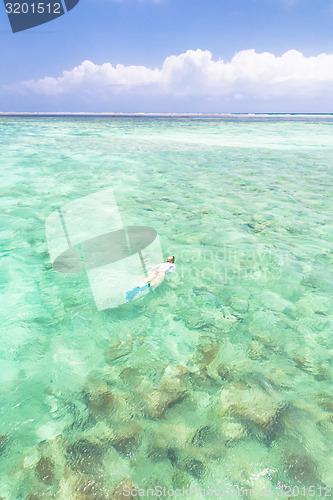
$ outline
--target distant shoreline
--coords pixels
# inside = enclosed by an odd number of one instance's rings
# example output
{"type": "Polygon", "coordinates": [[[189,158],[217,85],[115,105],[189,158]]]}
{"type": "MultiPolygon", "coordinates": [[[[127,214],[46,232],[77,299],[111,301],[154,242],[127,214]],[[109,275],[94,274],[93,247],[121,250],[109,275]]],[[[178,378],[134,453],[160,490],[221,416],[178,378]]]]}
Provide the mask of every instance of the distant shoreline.
{"type": "Polygon", "coordinates": [[[85,116],[90,117],[152,117],[175,118],[180,117],[184,118],[189,117],[199,118],[214,117],[218,118],[233,117],[257,118],[266,117],[328,117],[333,118],[333,113],[255,113],[130,113],[108,112],[62,112],[0,112],[0,116],[11,116],[46,117],[48,116],[53,117],[63,116],[76,117],[74,116],[83,117],[85,116]]]}

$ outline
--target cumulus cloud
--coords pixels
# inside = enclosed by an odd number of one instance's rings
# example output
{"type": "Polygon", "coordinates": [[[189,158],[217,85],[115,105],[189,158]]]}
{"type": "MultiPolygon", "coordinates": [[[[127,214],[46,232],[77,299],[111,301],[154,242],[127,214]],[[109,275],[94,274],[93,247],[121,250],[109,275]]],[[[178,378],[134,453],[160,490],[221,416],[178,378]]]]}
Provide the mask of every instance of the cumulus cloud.
{"type": "Polygon", "coordinates": [[[98,96],[126,92],[149,95],[196,96],[213,98],[218,97],[230,97],[237,100],[248,98],[271,99],[285,96],[299,98],[313,98],[325,94],[332,95],[333,83],[333,54],[321,54],[317,56],[307,57],[297,50],[290,50],[279,56],[266,52],[257,54],[254,49],[241,51],[235,54],[231,61],[215,60],[209,50],[189,50],[184,53],[167,57],[160,68],[151,68],[144,66],[126,66],[119,64],[114,66],[109,62],[99,65],[86,61],[69,71],[65,71],[58,78],[47,76],[37,81],[32,80],[5,87],[7,92],[18,93],[27,93],[32,92],[49,96],[78,93],[98,96]]]}

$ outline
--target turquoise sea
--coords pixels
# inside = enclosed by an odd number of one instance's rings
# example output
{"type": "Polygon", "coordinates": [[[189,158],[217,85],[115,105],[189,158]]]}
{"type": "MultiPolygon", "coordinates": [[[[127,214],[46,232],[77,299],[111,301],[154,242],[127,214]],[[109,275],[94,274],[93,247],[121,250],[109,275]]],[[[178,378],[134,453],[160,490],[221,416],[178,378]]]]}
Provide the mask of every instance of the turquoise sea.
{"type": "Polygon", "coordinates": [[[0,359],[0,497],[4,499],[125,499],[150,489],[169,498],[176,489],[186,498],[203,498],[203,490],[215,489],[221,497],[319,498],[333,496],[333,390],[333,120],[327,117],[231,117],[225,118],[69,117],[0,117],[1,220],[0,301],[1,354],[0,359]],[[86,275],[63,274],[52,269],[45,234],[45,219],[64,204],[106,188],[112,188],[126,225],[149,225],[157,230],[165,257],[174,252],[178,271],[148,295],[118,308],[97,312],[86,275]]]}

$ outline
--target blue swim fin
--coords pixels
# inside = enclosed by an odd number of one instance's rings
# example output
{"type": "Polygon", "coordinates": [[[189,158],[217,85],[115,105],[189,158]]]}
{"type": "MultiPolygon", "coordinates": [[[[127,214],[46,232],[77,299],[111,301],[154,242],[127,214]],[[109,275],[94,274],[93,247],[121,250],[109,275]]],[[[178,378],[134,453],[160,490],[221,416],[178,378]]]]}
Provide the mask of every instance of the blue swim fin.
{"type": "Polygon", "coordinates": [[[142,287],[135,287],[131,290],[127,292],[126,293],[126,302],[130,302],[131,301],[136,297],[139,292],[143,291],[147,288],[150,287],[150,284],[147,284],[142,287]]]}

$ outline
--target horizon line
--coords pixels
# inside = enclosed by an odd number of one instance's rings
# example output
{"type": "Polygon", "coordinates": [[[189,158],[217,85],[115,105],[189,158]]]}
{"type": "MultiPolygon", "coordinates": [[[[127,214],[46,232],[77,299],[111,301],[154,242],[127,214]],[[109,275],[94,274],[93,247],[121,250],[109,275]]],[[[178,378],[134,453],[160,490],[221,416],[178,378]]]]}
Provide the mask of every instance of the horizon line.
{"type": "Polygon", "coordinates": [[[333,113],[329,112],[251,112],[247,113],[243,112],[219,113],[195,113],[191,112],[175,113],[171,112],[167,113],[161,112],[145,113],[147,112],[68,112],[62,111],[56,112],[52,111],[48,112],[42,112],[38,111],[32,112],[19,112],[15,111],[9,112],[0,111],[0,116],[96,116],[125,117],[206,117],[228,117],[232,116],[245,117],[268,117],[275,116],[306,117],[308,116],[313,117],[317,116],[319,117],[324,116],[333,118],[333,113]]]}

